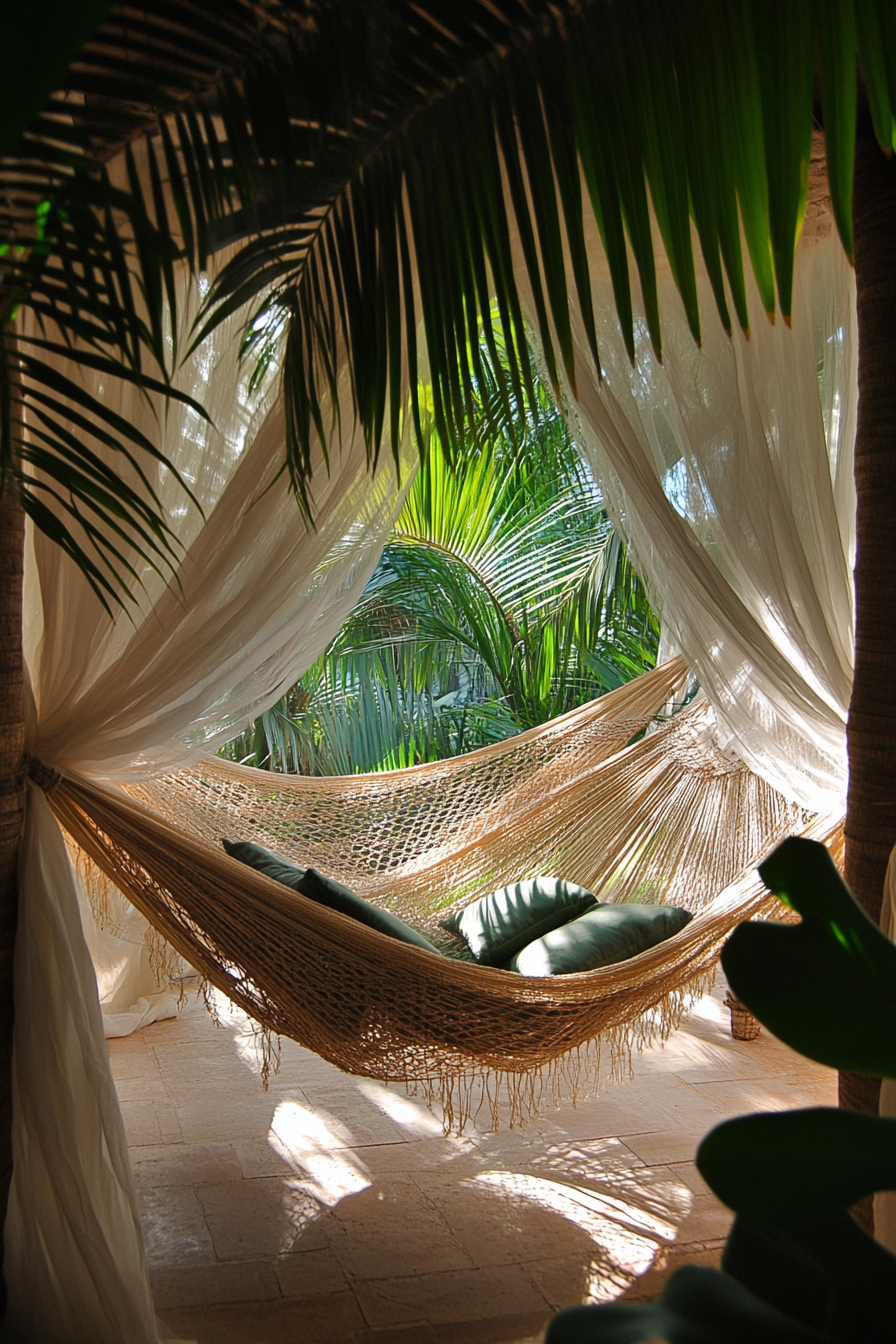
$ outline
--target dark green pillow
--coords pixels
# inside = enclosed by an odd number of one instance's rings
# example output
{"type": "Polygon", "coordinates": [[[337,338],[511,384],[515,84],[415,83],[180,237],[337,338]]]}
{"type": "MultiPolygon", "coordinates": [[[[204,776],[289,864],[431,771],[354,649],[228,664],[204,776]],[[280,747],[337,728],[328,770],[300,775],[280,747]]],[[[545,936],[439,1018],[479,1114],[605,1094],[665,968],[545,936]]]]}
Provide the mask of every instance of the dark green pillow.
{"type": "Polygon", "coordinates": [[[296,891],[302,890],[300,884],[307,871],[253,842],[232,842],[227,839],[222,839],[221,843],[228,854],[250,867],[296,891]]]}
{"type": "Polygon", "coordinates": [[[587,971],[626,960],[671,937],[685,927],[693,917],[691,912],[678,907],[622,903],[601,905],[569,923],[532,942],[510,961],[508,969],[524,975],[536,977],[587,971]]]}
{"type": "Polygon", "coordinates": [[[391,937],[440,955],[437,948],[422,935],[392,914],[369,903],[339,883],[309,867],[297,889],[316,902],[325,905],[391,937]]]}
{"type": "Polygon", "coordinates": [[[394,916],[367,902],[339,883],[322,875],[313,868],[303,869],[252,842],[221,841],[228,854],[256,870],[317,902],[348,916],[395,939],[438,953],[437,949],[423,936],[394,916]]]}
{"type": "Polygon", "coordinates": [[[554,877],[538,877],[506,887],[474,902],[463,910],[440,921],[443,928],[464,937],[477,963],[502,967],[528,944],[574,919],[596,903],[595,895],[576,884],[554,877]]]}

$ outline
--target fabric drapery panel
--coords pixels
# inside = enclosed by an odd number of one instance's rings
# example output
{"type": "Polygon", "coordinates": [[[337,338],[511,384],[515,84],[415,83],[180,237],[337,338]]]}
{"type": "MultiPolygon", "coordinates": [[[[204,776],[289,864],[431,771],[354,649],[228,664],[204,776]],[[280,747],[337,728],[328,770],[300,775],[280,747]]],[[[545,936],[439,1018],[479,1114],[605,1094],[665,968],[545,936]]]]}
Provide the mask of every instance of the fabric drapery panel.
{"type": "Polygon", "coordinates": [[[636,304],[636,363],[630,364],[618,326],[612,289],[593,219],[586,220],[601,371],[594,367],[579,313],[573,312],[578,386],[566,389],[574,431],[662,620],[666,649],[682,651],[719,717],[719,741],[787,796],[815,811],[842,807],[846,790],[845,726],[851,685],[853,637],[852,573],[855,501],[852,468],[857,402],[854,277],[823,201],[811,205],[796,257],[792,329],[768,322],[753,288],[751,336],[724,333],[704,267],[697,263],[703,345],[696,347],[658,238],[658,280],[663,328],[662,364],[656,359],[636,304]]]}
{"type": "MultiPolygon", "coordinates": [[[[208,410],[211,426],[178,402],[161,414],[126,387],[104,388],[102,378],[80,370],[72,375],[160,446],[196,494],[201,514],[167,470],[146,472],[173,520],[182,549],[174,578],[137,561],[136,600],[112,620],[63,551],[33,533],[26,540],[25,651],[33,702],[27,745],[30,756],[93,780],[138,782],[157,772],[183,767],[230,737],[282,695],[334,636],[373,570],[413,472],[413,453],[408,449],[399,474],[390,459],[371,476],[361,430],[354,431],[349,402],[342,406],[342,440],[330,444],[329,466],[319,450],[311,483],[314,526],[306,525],[280,471],[284,450],[284,413],[276,371],[251,401],[239,359],[239,315],[228,320],[186,364],[177,383],[208,410]]],[[[6,1339],[93,1344],[156,1340],[156,1329],[131,1185],[121,1116],[108,1068],[94,974],[82,932],[76,887],[57,823],[36,790],[27,799],[27,838],[20,867],[21,951],[16,963],[14,1177],[7,1231],[6,1274],[10,1293],[6,1339]],[[84,1115],[63,1144],[46,1116],[84,1115]],[[61,966],[67,979],[65,996],[48,983],[61,966]]],[[[153,1001],[152,977],[145,966],[128,983],[153,1001]]],[[[133,930],[115,947],[106,939],[105,954],[126,957],[133,930]]],[[[134,960],[144,959],[145,948],[130,942],[134,960]]],[[[117,966],[126,980],[133,968],[117,966]]],[[[99,442],[93,451],[110,458],[99,442]]]]}

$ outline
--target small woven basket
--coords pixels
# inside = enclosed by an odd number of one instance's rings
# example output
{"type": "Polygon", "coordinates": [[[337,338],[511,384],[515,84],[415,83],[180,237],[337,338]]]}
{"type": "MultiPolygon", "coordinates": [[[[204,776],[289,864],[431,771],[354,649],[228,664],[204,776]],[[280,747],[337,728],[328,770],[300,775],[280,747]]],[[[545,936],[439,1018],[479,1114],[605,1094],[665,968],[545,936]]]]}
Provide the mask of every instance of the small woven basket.
{"type": "Polygon", "coordinates": [[[725,1002],[729,1008],[731,1021],[731,1037],[737,1040],[746,1041],[755,1040],[760,1035],[761,1027],[759,1022],[737,998],[729,991],[726,995],[725,1002]]]}

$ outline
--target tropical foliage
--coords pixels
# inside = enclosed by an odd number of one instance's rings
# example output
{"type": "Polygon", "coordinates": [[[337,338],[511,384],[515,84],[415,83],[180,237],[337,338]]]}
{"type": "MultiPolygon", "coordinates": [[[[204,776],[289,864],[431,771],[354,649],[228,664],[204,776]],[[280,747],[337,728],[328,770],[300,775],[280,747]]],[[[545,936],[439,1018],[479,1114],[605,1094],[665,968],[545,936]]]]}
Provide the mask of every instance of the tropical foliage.
{"type": "MultiPolygon", "coordinates": [[[[779,1344],[857,1344],[890,1336],[896,1288],[896,1258],[863,1230],[848,1211],[858,1200],[877,1191],[896,1189],[896,1121],[827,1107],[731,1119],[713,1130],[701,1144],[696,1161],[707,1184],[737,1214],[718,1270],[690,1266],[675,1272],[658,1301],[644,1306],[575,1307],[559,1315],[548,1331],[546,1344],[636,1344],[661,1338],[676,1344],[751,1344],[759,1338],[779,1344]]],[[[770,1030],[798,1051],[829,1066],[887,1078],[896,1078],[896,1051],[889,1026],[896,1008],[896,948],[857,905],[823,845],[793,837],[777,849],[758,870],[771,890],[802,917],[799,924],[764,922],[742,924],[727,942],[721,959],[733,991],[770,1030]]]]}
{"type": "MultiPolygon", "coordinates": [[[[573,299],[598,364],[582,218],[591,210],[603,239],[624,336],[633,349],[632,257],[656,352],[662,345],[650,203],[696,339],[700,330],[692,250],[694,225],[724,323],[748,324],[742,236],[766,311],[789,314],[794,243],[805,206],[813,118],[822,115],[834,209],[846,250],[852,252],[851,206],[858,51],[875,134],[888,153],[896,135],[896,13],[886,0],[631,0],[623,6],[577,0],[437,0],[423,8],[409,1],[317,0],[313,3],[170,0],[138,11],[114,7],[23,135],[8,137],[0,187],[3,271],[0,281],[0,481],[14,481],[33,520],[70,551],[108,601],[127,591],[130,547],[171,563],[177,548],[155,499],[141,504],[66,426],[62,399],[74,399],[78,430],[89,430],[126,462],[154,450],[100,400],[61,382],[53,359],[76,342],[80,363],[136,384],[152,399],[175,395],[177,364],[192,340],[247,304],[246,352],[266,365],[272,336],[284,342],[288,472],[302,503],[314,437],[332,432],[331,400],[343,367],[373,457],[396,437],[408,395],[418,387],[418,330],[425,335],[435,429],[446,446],[462,429],[480,372],[476,329],[486,330],[494,292],[512,355],[500,394],[518,400],[533,387],[510,239],[516,230],[549,382],[575,378],[570,308],[573,299]],[[177,264],[203,269],[222,242],[251,239],[218,274],[192,336],[178,348],[177,264]],[[38,428],[29,439],[20,430],[25,406],[38,428]],[[127,146],[120,172],[106,165],[127,146]]],[[[47,87],[84,30],[46,4],[47,28],[61,35],[38,67],[36,88],[47,87]]],[[[3,35],[10,69],[28,68],[33,31],[23,20],[3,35]]],[[[35,102],[21,98],[20,129],[35,102]]]]}
{"type": "Polygon", "coordinates": [[[477,398],[477,415],[448,462],[431,435],[418,473],[379,564],[363,596],[330,649],[285,698],[223,752],[231,759],[305,773],[339,774],[399,767],[458,754],[551,719],[655,665],[660,627],[560,413],[541,383],[534,383],[535,401],[498,424],[489,402],[496,378],[489,376],[477,398]]]}

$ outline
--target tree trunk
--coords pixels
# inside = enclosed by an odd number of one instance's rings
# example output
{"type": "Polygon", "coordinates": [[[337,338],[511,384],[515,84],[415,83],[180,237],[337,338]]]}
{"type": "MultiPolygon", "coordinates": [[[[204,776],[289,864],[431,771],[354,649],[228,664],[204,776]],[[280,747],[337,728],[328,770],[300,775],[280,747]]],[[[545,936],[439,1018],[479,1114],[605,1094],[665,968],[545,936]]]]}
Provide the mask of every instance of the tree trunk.
{"type": "MultiPolygon", "coordinates": [[[[24,792],[22,762],[24,746],[24,683],[22,629],[22,586],[24,543],[24,515],[15,493],[9,489],[0,494],[0,1265],[3,1252],[3,1231],[12,1170],[11,1135],[12,1104],[11,1075],[13,1011],[13,957],[17,916],[17,865],[24,810],[24,792]]],[[[0,1313],[6,1305],[6,1285],[0,1273],[0,1313]]]]}
{"type": "MultiPolygon", "coordinates": [[[[884,880],[890,853],[896,841],[896,699],[893,670],[896,666],[896,343],[893,324],[896,317],[896,162],[886,159],[867,127],[857,138],[854,207],[859,354],[858,369],[859,396],[855,467],[857,496],[856,617],[855,673],[847,730],[850,775],[845,834],[845,877],[860,904],[876,922],[880,917],[884,880]]],[[[839,1080],[840,1106],[877,1114],[880,1080],[842,1073],[839,1080]]]]}

